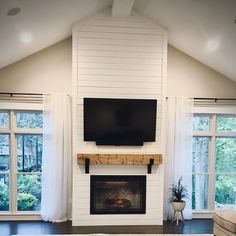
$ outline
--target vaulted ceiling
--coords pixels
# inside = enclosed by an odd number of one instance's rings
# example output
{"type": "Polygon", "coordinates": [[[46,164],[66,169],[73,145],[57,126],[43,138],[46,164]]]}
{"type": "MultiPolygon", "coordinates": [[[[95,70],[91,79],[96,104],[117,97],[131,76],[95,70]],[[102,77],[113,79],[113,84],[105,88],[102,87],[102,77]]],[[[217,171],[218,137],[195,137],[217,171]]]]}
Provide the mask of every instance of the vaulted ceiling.
{"type": "MultiPolygon", "coordinates": [[[[228,77],[236,81],[236,0],[128,0],[116,0],[127,4],[127,8],[122,5],[120,12],[124,11],[132,4],[134,9],[152,21],[161,25],[168,30],[168,39],[170,44],[180,50],[228,77]]],[[[66,38],[71,35],[71,27],[73,23],[91,15],[112,5],[112,0],[8,0],[0,0],[0,69],[10,64],[66,38]],[[12,8],[20,8],[11,11],[12,8]],[[19,13],[14,15],[18,9],[19,13]]]]}

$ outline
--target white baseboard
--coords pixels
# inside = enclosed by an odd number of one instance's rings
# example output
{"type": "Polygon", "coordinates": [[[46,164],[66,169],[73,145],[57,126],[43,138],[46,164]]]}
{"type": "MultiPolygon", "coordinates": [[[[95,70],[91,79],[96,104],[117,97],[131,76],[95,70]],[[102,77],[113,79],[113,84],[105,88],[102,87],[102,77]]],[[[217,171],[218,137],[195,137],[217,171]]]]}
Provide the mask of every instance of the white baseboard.
{"type": "Polygon", "coordinates": [[[191,218],[196,219],[200,219],[198,218],[205,219],[203,218],[207,219],[208,218],[212,219],[213,213],[212,211],[203,211],[205,212],[201,211],[194,211],[193,213],[193,217],[191,218]]]}

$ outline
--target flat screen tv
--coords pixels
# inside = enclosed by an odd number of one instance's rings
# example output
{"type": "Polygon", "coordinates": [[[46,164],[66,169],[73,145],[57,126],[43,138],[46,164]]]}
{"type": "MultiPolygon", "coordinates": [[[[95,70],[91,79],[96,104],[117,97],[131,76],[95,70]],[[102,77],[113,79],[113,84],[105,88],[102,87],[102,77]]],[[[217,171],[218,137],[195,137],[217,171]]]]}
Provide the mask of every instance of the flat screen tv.
{"type": "Polygon", "coordinates": [[[84,141],[95,141],[97,145],[130,145],[139,146],[143,145],[143,142],[154,142],[156,134],[156,118],[157,100],[143,99],[121,99],[99,98],[84,98],[84,141]]]}

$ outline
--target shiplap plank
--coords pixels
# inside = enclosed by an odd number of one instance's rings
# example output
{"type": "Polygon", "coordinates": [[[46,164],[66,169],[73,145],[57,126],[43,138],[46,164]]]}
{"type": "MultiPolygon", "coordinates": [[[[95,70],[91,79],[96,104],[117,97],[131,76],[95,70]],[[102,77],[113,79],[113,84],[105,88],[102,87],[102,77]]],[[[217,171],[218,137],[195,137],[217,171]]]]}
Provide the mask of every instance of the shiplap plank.
{"type": "Polygon", "coordinates": [[[86,37],[79,37],[78,40],[78,46],[82,44],[93,45],[105,45],[109,46],[114,45],[120,46],[124,45],[129,46],[144,47],[148,48],[149,47],[153,48],[154,47],[162,47],[162,38],[158,39],[154,41],[149,41],[147,44],[146,41],[140,41],[121,39],[116,39],[118,38],[112,39],[107,39],[101,38],[103,39],[98,38],[86,37]]]}
{"type": "Polygon", "coordinates": [[[152,65],[144,64],[146,65],[140,64],[137,68],[137,64],[133,64],[117,63],[105,63],[87,62],[78,62],[78,69],[88,69],[86,70],[93,69],[102,69],[104,70],[108,68],[111,69],[129,70],[131,71],[133,70],[138,71],[142,70],[143,71],[161,71],[162,67],[162,64],[152,65]]]}
{"type": "Polygon", "coordinates": [[[142,46],[136,47],[138,46],[124,45],[109,45],[89,44],[79,44],[78,49],[78,51],[83,50],[87,51],[85,50],[91,51],[89,50],[100,51],[119,51],[134,52],[149,53],[153,54],[154,53],[162,53],[162,48],[160,47],[154,47],[149,46],[149,47],[142,46]]]}
{"type": "Polygon", "coordinates": [[[86,81],[102,82],[106,82],[108,83],[112,81],[113,82],[132,83],[136,82],[134,83],[138,84],[140,83],[144,83],[149,84],[147,83],[153,84],[153,87],[161,83],[157,81],[156,82],[154,75],[153,77],[147,76],[146,77],[142,76],[134,76],[128,75],[130,76],[126,76],[120,77],[122,76],[108,75],[79,75],[80,81],[86,81]]]}
{"type": "Polygon", "coordinates": [[[117,87],[118,88],[108,87],[78,87],[78,95],[81,93],[92,93],[97,94],[101,93],[109,95],[110,94],[147,94],[151,94],[155,95],[157,93],[157,89],[155,88],[148,88],[144,89],[140,88],[129,88],[125,87],[121,88],[117,87]]]}
{"type": "MultiPolygon", "coordinates": [[[[102,87],[107,88],[105,87],[120,88],[131,88],[136,89],[134,88],[149,89],[153,89],[153,83],[144,83],[146,82],[139,83],[135,83],[135,84],[129,81],[123,82],[109,81],[111,82],[103,81],[79,81],[78,86],[81,87],[102,87]]],[[[161,83],[155,83],[155,89],[160,89],[161,91],[161,83]]]]}
{"type": "Polygon", "coordinates": [[[84,68],[78,68],[78,76],[85,75],[89,75],[87,74],[94,75],[100,75],[119,76],[126,76],[143,77],[144,80],[146,76],[147,77],[157,77],[162,75],[162,71],[160,70],[146,70],[148,71],[142,70],[138,70],[140,71],[134,70],[130,70],[112,69],[108,69],[110,68],[105,69],[89,68],[90,69],[84,68]]]}
{"type": "Polygon", "coordinates": [[[132,34],[119,33],[115,33],[99,32],[79,31],[81,32],[78,32],[78,38],[83,37],[93,38],[104,39],[120,39],[131,40],[144,41],[148,43],[149,41],[152,42],[152,41],[156,42],[156,41],[161,39],[162,36],[161,35],[157,35],[139,34],[132,33],[132,34]]]}
{"type": "Polygon", "coordinates": [[[80,51],[78,53],[80,57],[86,56],[85,57],[89,56],[98,57],[107,57],[112,58],[116,57],[123,58],[136,58],[141,57],[139,58],[156,59],[160,59],[162,58],[162,54],[161,52],[157,53],[153,53],[137,52],[128,51],[122,50],[124,51],[102,50],[78,50],[80,51]]]}
{"type": "Polygon", "coordinates": [[[89,56],[84,55],[82,58],[78,53],[78,63],[83,63],[87,62],[88,63],[93,62],[97,62],[98,64],[107,63],[115,64],[118,63],[123,63],[131,65],[137,65],[137,67],[141,65],[158,65],[162,64],[162,58],[153,59],[149,58],[143,58],[141,57],[137,58],[133,58],[115,57],[103,57],[100,55],[99,59],[96,57],[89,56]]]}
{"type": "MultiPolygon", "coordinates": [[[[82,105],[83,103],[83,99],[84,97],[95,98],[124,98],[124,95],[122,94],[100,94],[86,93],[82,93],[77,96],[79,96],[77,100],[78,101],[77,105],[78,104],[82,105]]],[[[157,99],[157,100],[162,98],[161,95],[153,95],[155,96],[148,94],[126,94],[125,98],[130,99],[157,99]]]]}
{"type": "Polygon", "coordinates": [[[162,37],[162,33],[153,28],[135,27],[126,27],[118,26],[120,27],[106,26],[97,26],[91,25],[93,26],[87,25],[85,26],[81,26],[79,32],[89,32],[110,33],[129,34],[142,34],[154,36],[162,37]]]}
{"type": "Polygon", "coordinates": [[[90,75],[86,74],[88,75],[80,75],[79,78],[80,79],[79,82],[82,81],[95,81],[100,82],[98,81],[105,82],[111,82],[109,81],[117,82],[121,82],[128,83],[126,82],[134,83],[134,82],[138,84],[139,83],[149,83],[153,84],[154,87],[156,83],[157,84],[161,83],[157,78],[157,77],[152,76],[154,77],[148,76],[150,77],[145,77],[145,81],[144,78],[141,76],[130,76],[132,75],[127,76],[101,75],[90,75]]]}

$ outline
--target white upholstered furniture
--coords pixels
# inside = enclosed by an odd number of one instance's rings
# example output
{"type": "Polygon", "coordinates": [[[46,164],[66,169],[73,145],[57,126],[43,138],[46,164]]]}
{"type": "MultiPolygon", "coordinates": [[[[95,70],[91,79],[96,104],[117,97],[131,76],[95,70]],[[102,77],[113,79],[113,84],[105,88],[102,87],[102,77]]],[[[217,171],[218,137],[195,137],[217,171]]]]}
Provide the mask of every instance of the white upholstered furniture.
{"type": "Polygon", "coordinates": [[[214,226],[214,234],[217,236],[236,236],[236,211],[225,211],[221,210],[223,211],[217,211],[213,214],[214,226]]]}

